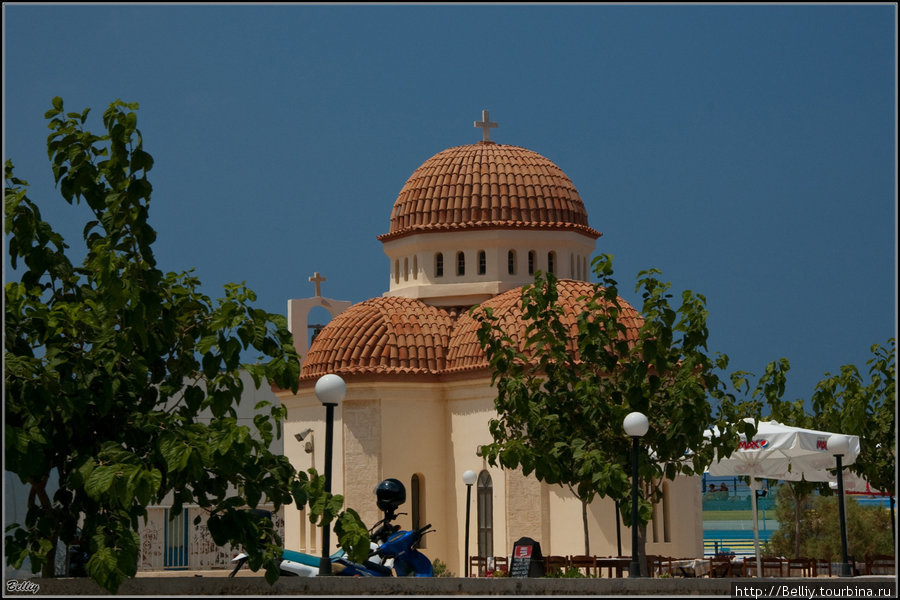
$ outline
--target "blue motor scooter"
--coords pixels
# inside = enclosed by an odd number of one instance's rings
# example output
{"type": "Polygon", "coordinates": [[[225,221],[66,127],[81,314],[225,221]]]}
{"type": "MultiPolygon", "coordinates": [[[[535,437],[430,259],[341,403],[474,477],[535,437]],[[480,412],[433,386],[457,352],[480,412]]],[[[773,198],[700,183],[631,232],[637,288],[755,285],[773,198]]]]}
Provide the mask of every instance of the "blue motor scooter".
{"type": "MultiPolygon", "coordinates": [[[[385,479],[375,489],[378,508],[384,512],[384,517],[370,529],[370,557],[361,564],[350,561],[344,550],[340,549],[330,556],[332,574],[342,576],[393,576],[392,567],[398,576],[433,577],[433,568],[430,560],[416,548],[423,535],[429,532],[430,525],[411,531],[403,531],[392,522],[399,516],[395,511],[405,500],[405,488],[401,482],[395,479],[385,479]]],[[[319,574],[321,557],[285,549],[282,553],[279,569],[282,575],[311,577],[319,574]]],[[[236,565],[229,576],[234,577],[249,557],[242,552],[232,560],[236,565]]]]}

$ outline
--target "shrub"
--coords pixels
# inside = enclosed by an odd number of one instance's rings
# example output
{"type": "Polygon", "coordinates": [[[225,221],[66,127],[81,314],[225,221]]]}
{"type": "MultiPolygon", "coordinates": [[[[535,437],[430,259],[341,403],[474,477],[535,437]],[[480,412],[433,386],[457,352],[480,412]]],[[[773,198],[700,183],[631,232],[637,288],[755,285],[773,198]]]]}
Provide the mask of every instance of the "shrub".
{"type": "MultiPolygon", "coordinates": [[[[831,560],[841,560],[840,525],[837,496],[811,495],[804,504],[799,531],[803,532],[800,541],[800,555],[831,560]]],[[[861,506],[853,496],[846,496],[845,501],[848,553],[858,560],[863,560],[867,555],[880,554],[890,554],[894,552],[889,510],[879,506],[861,506]]],[[[794,534],[793,511],[789,494],[779,491],[777,500],[779,527],[774,533],[768,545],[774,555],[794,556],[794,534]]]]}
{"type": "Polygon", "coordinates": [[[437,558],[435,558],[432,562],[433,569],[434,573],[434,577],[457,577],[454,573],[450,572],[447,566],[444,562],[437,558]]]}

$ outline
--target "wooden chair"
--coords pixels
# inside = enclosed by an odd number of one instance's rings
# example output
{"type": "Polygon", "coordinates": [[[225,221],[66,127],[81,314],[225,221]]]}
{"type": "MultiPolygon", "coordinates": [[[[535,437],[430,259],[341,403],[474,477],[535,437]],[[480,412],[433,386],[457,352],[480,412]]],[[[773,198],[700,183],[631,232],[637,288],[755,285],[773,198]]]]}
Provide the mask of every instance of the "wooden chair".
{"type": "Polygon", "coordinates": [[[622,578],[624,575],[624,571],[627,567],[627,563],[631,559],[619,558],[597,558],[595,563],[597,568],[598,577],[603,577],[603,570],[606,569],[606,576],[610,578],[622,578]]]}
{"type": "Polygon", "coordinates": [[[711,562],[709,576],[711,578],[722,578],[733,577],[737,574],[733,573],[731,558],[727,556],[717,556],[710,559],[711,562]]]}
{"type": "Polygon", "coordinates": [[[755,557],[743,557],[742,574],[743,577],[753,577],[757,576],[757,563],[755,557]]]}
{"type": "Polygon", "coordinates": [[[508,575],[509,571],[508,558],[504,556],[493,557],[493,570],[500,570],[506,572],[508,575]]]}
{"type": "Polygon", "coordinates": [[[812,558],[812,577],[826,576],[832,576],[832,568],[830,559],[812,558]]]}
{"type": "Polygon", "coordinates": [[[487,566],[487,558],[479,556],[470,556],[469,563],[469,570],[468,577],[484,577],[487,566]],[[473,569],[478,573],[473,575],[473,569]]]}
{"type": "Polygon", "coordinates": [[[865,575],[892,575],[896,574],[896,561],[895,556],[887,555],[874,555],[866,557],[865,564],[865,575]]]}
{"type": "Polygon", "coordinates": [[[789,577],[795,576],[800,577],[814,577],[814,569],[812,559],[801,557],[788,559],[785,563],[785,571],[784,576],[789,577]]]}
{"type": "Polygon", "coordinates": [[[784,562],[781,558],[769,557],[763,557],[761,560],[763,577],[784,577],[784,562]]]}
{"type": "MultiPolygon", "coordinates": [[[[763,577],[784,577],[782,559],[770,557],[766,558],[761,558],[761,569],[763,577]]],[[[747,577],[753,577],[757,576],[757,565],[755,557],[745,557],[742,572],[742,576],[747,577]]]]}
{"type": "Polygon", "coordinates": [[[568,568],[568,558],[565,556],[550,555],[543,558],[544,562],[545,572],[549,573],[556,569],[564,571],[568,568]]]}
{"type": "Polygon", "coordinates": [[[647,562],[648,576],[651,577],[658,577],[662,573],[664,557],[656,555],[647,555],[646,558],[647,562]]]}
{"type": "Polygon", "coordinates": [[[597,572],[596,557],[585,555],[574,555],[568,557],[568,566],[582,570],[587,577],[599,576],[597,572]]]}
{"type": "MultiPolygon", "coordinates": [[[[674,558],[670,556],[657,556],[655,559],[655,567],[658,571],[659,575],[675,576],[677,574],[674,566],[673,565],[674,558]]],[[[653,571],[651,568],[651,574],[653,571]]]]}

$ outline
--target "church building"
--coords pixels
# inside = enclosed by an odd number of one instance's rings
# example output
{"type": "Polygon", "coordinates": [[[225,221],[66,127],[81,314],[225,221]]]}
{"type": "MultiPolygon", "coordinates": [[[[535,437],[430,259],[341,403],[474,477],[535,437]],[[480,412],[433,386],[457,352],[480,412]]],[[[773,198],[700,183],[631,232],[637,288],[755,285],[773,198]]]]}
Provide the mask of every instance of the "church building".
{"type": "MultiPolygon", "coordinates": [[[[380,518],[372,490],[386,477],[404,482],[408,496],[398,523],[405,529],[430,523],[436,531],[424,537],[423,552],[431,559],[439,558],[458,576],[466,573],[467,488],[461,477],[469,469],[478,475],[471,491],[470,556],[510,556],[515,541],[524,536],[539,541],[543,555],[578,555],[584,552],[581,504],[567,489],[488,464],[480,455],[480,447],[492,442],[487,423],[496,416],[490,368],[476,338],[477,323],[466,313],[475,304],[491,306],[511,333],[524,331],[520,308],[521,287],[533,282],[535,271],[553,272],[559,279],[559,303],[574,317],[585,305],[578,298],[590,293],[590,260],[600,233],[589,225],[585,206],[574,184],[556,164],[533,150],[490,140],[491,127],[487,110],[475,125],[483,130],[481,142],[439,151],[411,173],[392,206],[386,232],[379,237],[387,258],[388,289],[383,295],[354,305],[322,297],[316,272],[316,297],[288,302],[288,320],[303,362],[299,392],[275,391],[287,410],[283,450],[297,469],[324,471],[325,409],[314,393],[315,382],[324,374],[335,373],[346,381],[346,399],[335,409],[332,486],[370,527],[380,518]],[[319,305],[334,315],[307,346],[308,312],[319,305]]],[[[654,517],[647,529],[647,553],[668,556],[703,556],[700,479],[685,476],[665,483],[663,500],[654,507],[654,517]]],[[[618,534],[625,554],[630,554],[630,528],[619,520],[613,500],[599,498],[589,506],[590,553],[599,556],[616,556],[618,534]]],[[[284,511],[285,547],[320,555],[322,530],[309,524],[306,514],[291,504],[284,511]]],[[[625,323],[634,333],[640,325],[640,315],[623,300],[625,323]]]]}

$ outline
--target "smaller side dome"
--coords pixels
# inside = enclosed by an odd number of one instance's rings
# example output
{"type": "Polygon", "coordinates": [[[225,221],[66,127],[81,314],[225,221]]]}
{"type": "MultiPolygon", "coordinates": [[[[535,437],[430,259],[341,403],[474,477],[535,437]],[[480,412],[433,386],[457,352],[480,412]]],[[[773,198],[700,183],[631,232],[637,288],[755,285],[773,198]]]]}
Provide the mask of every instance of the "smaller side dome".
{"type": "MultiPolygon", "coordinates": [[[[477,332],[480,324],[467,313],[459,317],[448,351],[447,371],[470,370],[489,368],[489,363],[478,341],[477,332]]],[[[593,295],[594,285],[588,282],[563,279],[557,281],[558,302],[564,311],[563,321],[568,328],[569,348],[574,352],[578,331],[577,317],[587,305],[587,299],[593,295]]],[[[522,287],[518,287],[501,294],[482,304],[481,307],[493,309],[493,313],[508,335],[522,347],[525,337],[526,324],[523,318],[521,303],[522,287]]],[[[626,337],[630,340],[636,340],[643,321],[639,313],[626,301],[620,297],[619,301],[621,307],[620,320],[626,327],[626,337]]]]}
{"type": "Polygon", "coordinates": [[[428,305],[415,299],[399,297],[379,297],[357,304],[338,315],[320,331],[311,345],[302,369],[301,382],[327,374],[400,373],[433,374],[442,371],[446,365],[446,350],[455,318],[449,311],[428,305]]]}

